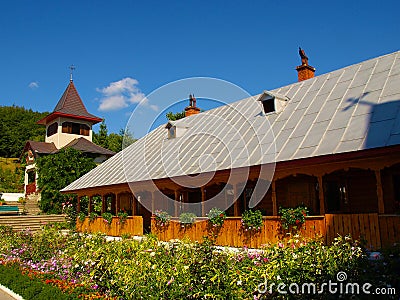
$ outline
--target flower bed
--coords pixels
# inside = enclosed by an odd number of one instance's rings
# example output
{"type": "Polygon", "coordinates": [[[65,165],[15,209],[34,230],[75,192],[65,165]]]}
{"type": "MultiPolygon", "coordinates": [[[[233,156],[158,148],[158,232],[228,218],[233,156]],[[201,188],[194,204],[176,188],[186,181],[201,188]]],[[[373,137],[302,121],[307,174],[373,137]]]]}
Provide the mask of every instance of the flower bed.
{"type": "MultiPolygon", "coordinates": [[[[64,236],[54,229],[49,228],[35,234],[27,233],[16,233],[4,228],[0,228],[0,265],[17,265],[34,278],[38,277],[44,282],[62,289],[71,287],[72,292],[84,288],[86,294],[100,295],[104,297],[124,299],[259,299],[263,296],[259,286],[266,281],[277,284],[295,282],[299,284],[310,282],[320,285],[329,280],[336,280],[337,272],[346,272],[349,282],[363,282],[370,272],[364,272],[364,268],[370,271],[371,265],[360,245],[349,238],[339,238],[330,246],[325,246],[321,241],[304,239],[296,237],[254,250],[244,248],[233,251],[227,251],[214,247],[209,240],[198,243],[175,242],[171,243],[161,243],[153,236],[148,236],[142,243],[131,239],[109,242],[101,235],[72,234],[64,236]]],[[[280,296],[274,293],[268,297],[280,296]]],[[[389,277],[380,276],[379,280],[389,277]]]]}

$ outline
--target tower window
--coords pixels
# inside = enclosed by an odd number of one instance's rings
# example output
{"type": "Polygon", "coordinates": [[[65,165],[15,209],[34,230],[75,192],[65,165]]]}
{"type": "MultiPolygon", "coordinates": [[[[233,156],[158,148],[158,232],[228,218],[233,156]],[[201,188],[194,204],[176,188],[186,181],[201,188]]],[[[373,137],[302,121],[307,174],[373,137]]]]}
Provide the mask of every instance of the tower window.
{"type": "Polygon", "coordinates": [[[58,123],[56,122],[48,126],[47,131],[47,137],[49,137],[57,133],[58,129],[58,123]]]}
{"type": "Polygon", "coordinates": [[[85,124],[81,124],[72,122],[64,122],[62,125],[62,131],[63,133],[74,134],[80,135],[89,136],[90,128],[89,126],[85,124]]]}

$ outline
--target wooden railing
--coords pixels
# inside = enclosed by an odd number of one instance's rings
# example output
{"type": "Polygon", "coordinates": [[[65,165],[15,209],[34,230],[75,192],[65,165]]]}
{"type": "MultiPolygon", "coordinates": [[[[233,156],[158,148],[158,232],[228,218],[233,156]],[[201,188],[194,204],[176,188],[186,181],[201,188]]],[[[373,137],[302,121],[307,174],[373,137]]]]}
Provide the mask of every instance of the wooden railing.
{"type": "MultiPolygon", "coordinates": [[[[321,237],[327,244],[331,244],[335,237],[349,234],[355,239],[365,241],[368,248],[373,249],[379,249],[383,247],[388,247],[400,242],[400,215],[380,215],[376,214],[328,214],[324,216],[317,216],[307,217],[305,223],[296,233],[307,238],[316,238],[321,237]]],[[[286,231],[282,229],[279,217],[263,217],[263,226],[260,232],[247,232],[242,229],[240,217],[228,217],[221,228],[211,227],[205,218],[198,218],[196,222],[190,226],[183,227],[176,218],[171,221],[168,226],[161,227],[157,225],[153,217],[151,221],[151,230],[160,240],[167,241],[174,239],[189,239],[193,241],[202,241],[204,236],[214,238],[217,245],[239,247],[245,246],[255,248],[267,243],[274,243],[288,237],[286,231]]],[[[120,224],[119,218],[114,217],[110,226],[100,216],[91,222],[88,217],[82,222],[77,220],[77,231],[90,233],[101,232],[110,236],[120,236],[125,233],[132,235],[143,235],[143,220],[141,216],[127,217],[126,223],[120,224]]]]}
{"type": "MultiPolygon", "coordinates": [[[[182,239],[186,238],[195,241],[202,241],[204,236],[215,238],[217,245],[239,247],[245,246],[253,248],[257,248],[264,244],[277,242],[287,236],[285,231],[281,227],[280,217],[263,217],[263,226],[260,232],[253,232],[243,230],[240,217],[228,217],[221,228],[217,228],[210,226],[206,219],[199,219],[192,225],[183,227],[180,223],[173,219],[168,226],[162,227],[158,226],[153,217],[151,225],[152,232],[161,240],[166,241],[173,239],[182,239]]],[[[325,235],[325,227],[324,216],[318,217],[307,217],[306,221],[298,232],[303,236],[311,238],[322,237],[325,235]]]]}
{"type": "Polygon", "coordinates": [[[87,216],[82,223],[78,218],[76,228],[78,232],[96,233],[99,232],[103,233],[109,236],[121,236],[122,234],[126,234],[142,236],[143,234],[143,220],[141,216],[129,216],[123,224],[119,221],[121,220],[117,217],[113,217],[111,225],[107,224],[102,217],[97,217],[95,220],[91,221],[87,216]]]}
{"type": "Polygon", "coordinates": [[[381,242],[381,246],[384,247],[389,247],[393,245],[395,243],[400,243],[400,215],[379,215],[379,223],[381,242]]]}
{"type": "MultiPolygon", "coordinates": [[[[373,213],[371,214],[327,214],[323,216],[307,217],[305,223],[301,229],[296,232],[303,237],[310,238],[322,237],[327,244],[331,244],[338,235],[344,236],[350,234],[352,238],[360,241],[364,241],[367,248],[372,249],[379,249],[383,247],[387,247],[400,242],[400,215],[380,215],[373,213]]],[[[218,230],[211,228],[205,218],[188,227],[183,227],[175,218],[175,222],[171,221],[169,225],[165,227],[161,227],[156,225],[155,219],[152,219],[152,233],[156,234],[159,239],[164,241],[187,238],[193,241],[201,241],[204,236],[216,237],[216,245],[240,247],[244,246],[253,247],[258,247],[263,244],[274,243],[286,237],[286,233],[281,227],[279,217],[263,217],[263,226],[261,232],[253,233],[245,232],[241,227],[240,217],[233,217],[226,219],[222,227],[218,230]]]]}

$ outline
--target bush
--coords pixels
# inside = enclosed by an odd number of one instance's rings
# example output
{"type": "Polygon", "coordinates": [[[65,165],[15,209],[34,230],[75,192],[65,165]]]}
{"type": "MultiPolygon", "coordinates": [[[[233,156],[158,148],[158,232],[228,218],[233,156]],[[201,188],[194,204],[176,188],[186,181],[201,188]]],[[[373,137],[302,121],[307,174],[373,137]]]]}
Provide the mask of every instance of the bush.
{"type": "Polygon", "coordinates": [[[105,223],[107,223],[108,227],[109,225],[110,227],[112,222],[113,216],[112,214],[108,212],[104,212],[102,215],[102,217],[105,223]]]}
{"type": "Polygon", "coordinates": [[[197,216],[193,213],[182,213],[179,218],[179,222],[181,223],[183,227],[185,226],[189,226],[193,224],[194,223],[197,216]]]}
{"type": "Polygon", "coordinates": [[[254,210],[256,211],[251,210],[247,210],[242,214],[242,218],[241,223],[245,231],[261,231],[261,230],[263,224],[262,219],[262,214],[260,210],[254,210]]]}
{"type": "Polygon", "coordinates": [[[212,224],[213,227],[220,227],[223,225],[224,221],[226,218],[226,213],[220,209],[218,208],[212,208],[207,215],[209,223],[212,224]]]}
{"type": "Polygon", "coordinates": [[[296,229],[301,226],[305,222],[305,218],[308,214],[308,208],[304,206],[299,206],[295,208],[284,208],[280,207],[279,210],[279,215],[281,215],[281,223],[283,228],[287,230],[287,229],[292,228],[296,229]]]}
{"type": "Polygon", "coordinates": [[[169,223],[171,219],[171,215],[168,214],[168,212],[160,210],[156,210],[154,214],[157,227],[158,226],[167,226],[169,223]]]}
{"type": "Polygon", "coordinates": [[[128,217],[128,214],[125,212],[121,211],[119,212],[118,212],[117,216],[119,219],[120,224],[125,224],[128,217]]]}

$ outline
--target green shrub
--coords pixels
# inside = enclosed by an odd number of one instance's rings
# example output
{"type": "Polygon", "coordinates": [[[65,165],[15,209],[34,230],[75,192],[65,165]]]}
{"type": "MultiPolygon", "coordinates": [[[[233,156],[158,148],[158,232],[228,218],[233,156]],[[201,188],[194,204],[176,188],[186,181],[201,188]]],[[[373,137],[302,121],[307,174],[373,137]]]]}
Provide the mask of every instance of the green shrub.
{"type": "Polygon", "coordinates": [[[117,216],[119,219],[120,224],[125,224],[128,217],[128,214],[125,212],[121,211],[119,212],[118,212],[117,216]]]}
{"type": "Polygon", "coordinates": [[[224,221],[226,218],[226,213],[220,209],[218,208],[212,208],[207,215],[209,223],[214,227],[220,227],[223,225],[224,221]]]}
{"type": "Polygon", "coordinates": [[[83,212],[79,212],[78,215],[78,219],[80,222],[84,222],[85,218],[86,218],[86,214],[83,212]]]}
{"type": "Polygon", "coordinates": [[[112,214],[108,212],[104,212],[102,215],[103,220],[107,223],[107,225],[111,226],[112,221],[113,217],[113,215],[112,214]]]}
{"type": "Polygon", "coordinates": [[[287,229],[292,228],[296,229],[301,226],[305,222],[305,218],[308,214],[308,208],[304,206],[299,206],[295,208],[284,208],[280,207],[279,210],[279,214],[281,217],[281,223],[283,228],[287,230],[287,229]]]}
{"type": "Polygon", "coordinates": [[[185,226],[189,226],[193,224],[194,223],[197,216],[193,213],[189,213],[191,212],[187,213],[182,213],[179,218],[179,222],[181,223],[183,227],[185,226]]]}
{"type": "Polygon", "coordinates": [[[157,227],[158,226],[167,226],[169,223],[171,219],[171,215],[168,214],[168,212],[160,210],[156,210],[154,214],[155,219],[157,227]]]}
{"type": "Polygon", "coordinates": [[[48,300],[79,299],[78,295],[68,294],[62,293],[60,289],[46,284],[39,279],[30,277],[22,274],[18,266],[16,265],[0,265],[0,284],[2,284],[21,296],[26,300],[48,300]]]}
{"type": "Polygon", "coordinates": [[[250,210],[246,210],[242,215],[241,224],[245,231],[261,231],[261,230],[263,223],[262,218],[262,214],[260,210],[254,210],[256,211],[250,210]]]}
{"type": "Polygon", "coordinates": [[[96,219],[99,215],[95,212],[90,212],[89,217],[89,221],[92,222],[95,220],[96,220],[96,219]]]}

